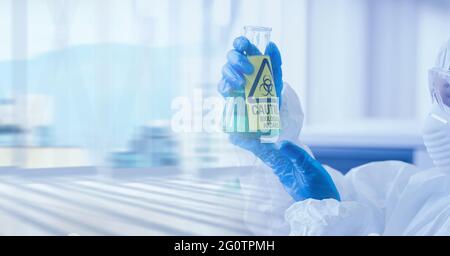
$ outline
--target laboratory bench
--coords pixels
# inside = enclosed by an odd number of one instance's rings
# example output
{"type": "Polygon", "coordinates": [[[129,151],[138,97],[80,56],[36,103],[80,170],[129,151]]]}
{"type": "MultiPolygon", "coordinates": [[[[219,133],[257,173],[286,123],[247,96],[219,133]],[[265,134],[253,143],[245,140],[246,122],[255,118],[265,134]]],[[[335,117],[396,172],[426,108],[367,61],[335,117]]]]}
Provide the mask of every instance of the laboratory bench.
{"type": "Polygon", "coordinates": [[[232,177],[233,173],[226,170],[210,170],[224,175],[208,177],[204,175],[182,175],[180,170],[170,167],[148,170],[110,170],[109,176],[103,176],[96,168],[87,168],[43,169],[35,170],[0,168],[0,235],[246,235],[250,234],[242,220],[244,203],[241,196],[237,179],[232,177]]]}

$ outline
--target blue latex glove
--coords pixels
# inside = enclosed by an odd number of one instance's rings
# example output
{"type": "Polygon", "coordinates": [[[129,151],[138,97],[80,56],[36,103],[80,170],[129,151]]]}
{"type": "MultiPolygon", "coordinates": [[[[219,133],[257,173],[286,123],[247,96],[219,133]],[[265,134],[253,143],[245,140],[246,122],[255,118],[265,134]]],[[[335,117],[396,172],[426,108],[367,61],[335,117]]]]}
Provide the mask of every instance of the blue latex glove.
{"type": "MultiPolygon", "coordinates": [[[[248,59],[247,56],[261,55],[260,51],[245,37],[239,37],[234,40],[233,47],[235,48],[229,52],[227,56],[228,61],[222,69],[222,74],[223,76],[218,89],[221,94],[225,97],[229,97],[241,94],[243,95],[246,80],[244,75],[249,75],[256,71],[255,69],[248,59]]],[[[277,96],[279,97],[280,105],[281,107],[281,92],[283,87],[282,72],[282,67],[281,69],[282,62],[280,53],[277,47],[274,43],[270,42],[265,51],[265,55],[269,56],[271,60],[273,75],[277,96]]]]}
{"type": "Polygon", "coordinates": [[[303,149],[289,142],[282,142],[280,149],[274,144],[261,143],[257,140],[252,139],[248,139],[244,137],[231,136],[231,142],[236,145],[252,152],[274,171],[283,185],[285,189],[295,201],[302,201],[308,199],[314,199],[318,200],[329,199],[335,199],[340,201],[340,195],[331,177],[321,164],[313,158],[303,149]]]}
{"type": "MultiPolygon", "coordinates": [[[[261,143],[259,138],[249,137],[237,133],[230,135],[230,141],[234,144],[253,153],[271,168],[272,168],[289,194],[297,201],[304,200],[310,198],[319,200],[323,199],[332,198],[340,200],[339,194],[331,178],[327,172],[318,161],[312,158],[307,152],[291,143],[287,142],[283,143],[280,149],[274,144],[261,143]]],[[[219,92],[225,97],[231,97],[237,95],[243,95],[244,89],[246,82],[244,74],[252,74],[255,70],[251,63],[248,61],[247,56],[260,55],[259,50],[244,37],[239,37],[233,42],[234,49],[229,52],[227,56],[228,61],[222,70],[223,77],[218,88],[219,92]]],[[[281,106],[281,92],[283,87],[282,72],[281,66],[282,64],[280,52],[274,43],[270,43],[266,49],[265,55],[270,56],[272,64],[274,82],[281,106]]]]}

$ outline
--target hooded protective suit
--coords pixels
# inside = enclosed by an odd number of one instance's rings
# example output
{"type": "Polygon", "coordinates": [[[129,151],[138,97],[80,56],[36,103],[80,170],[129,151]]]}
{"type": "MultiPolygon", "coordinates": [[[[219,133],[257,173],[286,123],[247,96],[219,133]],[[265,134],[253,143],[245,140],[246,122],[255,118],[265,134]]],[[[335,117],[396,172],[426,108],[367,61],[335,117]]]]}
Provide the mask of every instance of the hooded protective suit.
{"type": "MultiPolygon", "coordinates": [[[[425,235],[450,235],[450,105],[450,40],[440,51],[436,65],[430,72],[430,90],[433,97],[433,105],[424,128],[424,141],[428,151],[436,167],[428,170],[421,170],[407,163],[393,161],[372,163],[355,168],[345,175],[329,167],[325,167],[332,178],[341,196],[341,202],[334,199],[317,200],[309,199],[295,203],[285,190],[271,169],[262,163],[241,180],[242,187],[247,200],[247,209],[245,215],[246,223],[255,234],[262,235],[425,235]]],[[[293,120],[302,120],[303,116],[297,97],[293,97],[294,92],[285,84],[282,94],[283,102],[281,109],[282,124],[288,124],[293,120]]],[[[295,126],[283,130],[282,139],[289,139],[309,152],[306,146],[302,146],[297,139],[301,129],[302,122],[297,121],[295,126]]]]}

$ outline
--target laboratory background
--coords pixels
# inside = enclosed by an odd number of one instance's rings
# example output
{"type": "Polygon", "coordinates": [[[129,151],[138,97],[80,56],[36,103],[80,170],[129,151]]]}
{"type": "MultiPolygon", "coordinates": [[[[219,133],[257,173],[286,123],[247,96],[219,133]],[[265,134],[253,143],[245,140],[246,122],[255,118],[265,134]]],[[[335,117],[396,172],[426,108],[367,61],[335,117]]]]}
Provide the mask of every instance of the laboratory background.
{"type": "MultiPolygon", "coordinates": [[[[205,97],[219,97],[217,86],[226,57],[235,37],[242,35],[244,25],[272,27],[272,40],[279,46],[283,60],[283,78],[300,97],[306,120],[299,140],[311,148],[318,160],[345,173],[354,167],[373,161],[400,160],[425,168],[431,166],[421,135],[422,123],[430,108],[431,98],[428,88],[428,72],[442,43],[450,37],[450,1],[446,0],[179,0],[0,0],[0,224],[0,234],[75,235],[115,235],[120,234],[169,235],[250,234],[241,221],[243,203],[240,197],[239,172],[232,167],[244,165],[252,157],[229,143],[227,135],[219,132],[191,131],[179,132],[172,130],[171,121],[177,110],[173,105],[174,99],[185,98],[194,106],[205,97]]],[[[200,107],[188,118],[194,123],[197,116],[209,114],[200,107]]]]}

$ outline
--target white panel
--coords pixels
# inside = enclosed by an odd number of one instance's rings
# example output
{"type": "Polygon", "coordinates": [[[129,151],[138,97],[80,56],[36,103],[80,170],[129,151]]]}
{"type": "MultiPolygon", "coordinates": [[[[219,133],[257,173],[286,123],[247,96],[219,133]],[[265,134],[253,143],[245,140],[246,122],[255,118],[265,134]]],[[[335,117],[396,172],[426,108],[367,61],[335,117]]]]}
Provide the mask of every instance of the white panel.
{"type": "Polygon", "coordinates": [[[307,0],[282,0],[282,16],[281,20],[283,25],[275,34],[279,34],[280,38],[273,38],[279,47],[282,54],[283,64],[283,80],[291,85],[301,100],[304,111],[307,111],[308,99],[306,92],[307,88],[307,30],[308,26],[307,11],[307,0]]]}
{"type": "Polygon", "coordinates": [[[198,45],[202,42],[203,30],[202,32],[203,12],[203,5],[201,0],[190,0],[188,1],[179,1],[179,7],[178,5],[180,15],[179,19],[181,22],[177,28],[175,28],[177,31],[178,41],[185,45],[198,45]]]}
{"type": "Polygon", "coordinates": [[[308,39],[308,62],[309,73],[308,94],[309,100],[307,116],[311,122],[316,123],[330,122],[362,117],[363,107],[363,87],[365,83],[366,59],[366,8],[365,1],[350,1],[344,0],[332,1],[318,0],[310,2],[310,19],[308,39]]]}
{"type": "Polygon", "coordinates": [[[6,0],[4,1],[0,1],[0,38],[1,36],[0,45],[0,61],[5,60],[11,58],[11,0],[6,0]]]}
{"type": "Polygon", "coordinates": [[[216,26],[217,25],[222,26],[226,25],[230,23],[231,13],[231,0],[214,0],[213,9],[212,11],[213,15],[213,20],[216,26]]]}

